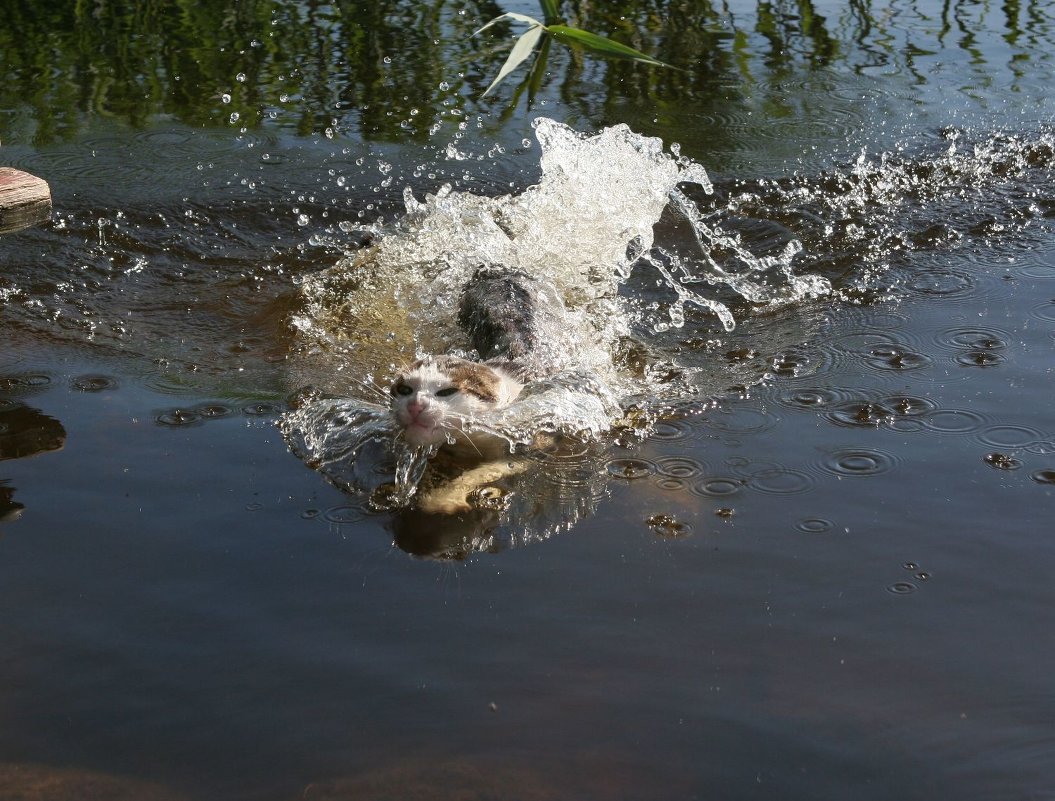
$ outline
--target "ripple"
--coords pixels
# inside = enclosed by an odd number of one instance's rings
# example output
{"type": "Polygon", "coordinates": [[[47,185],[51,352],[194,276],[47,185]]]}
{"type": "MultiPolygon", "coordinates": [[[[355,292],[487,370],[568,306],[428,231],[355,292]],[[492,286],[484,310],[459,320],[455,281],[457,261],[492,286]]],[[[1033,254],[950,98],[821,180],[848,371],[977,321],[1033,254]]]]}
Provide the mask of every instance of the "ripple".
{"type": "Polygon", "coordinates": [[[646,459],[620,458],[611,460],[606,465],[606,470],[611,477],[622,479],[629,481],[650,476],[656,472],[656,465],[646,459]]]}
{"type": "Polygon", "coordinates": [[[705,471],[705,466],[693,458],[685,456],[662,457],[656,460],[656,469],[661,475],[672,478],[689,479],[699,476],[705,471]]]}
{"type": "Polygon", "coordinates": [[[203,418],[210,419],[222,418],[234,414],[234,409],[224,404],[216,403],[208,403],[196,406],[194,411],[200,414],[203,418]]]}
{"type": "Polygon", "coordinates": [[[691,485],[685,480],[680,478],[661,476],[654,481],[657,487],[664,491],[677,492],[686,490],[691,485]]]}
{"type": "Polygon", "coordinates": [[[930,430],[941,433],[956,434],[970,433],[981,429],[988,421],[985,417],[972,411],[948,409],[938,409],[923,416],[923,422],[925,427],[930,430]]]}
{"type": "Polygon", "coordinates": [[[50,384],[51,378],[45,374],[39,373],[24,373],[22,374],[14,374],[0,375],[0,392],[13,392],[30,391],[44,387],[50,384]]]}
{"type": "Polygon", "coordinates": [[[156,422],[162,425],[173,427],[193,425],[202,422],[201,415],[195,411],[177,408],[162,412],[155,417],[156,422]]]}
{"type": "Polygon", "coordinates": [[[652,439],[669,442],[678,441],[684,439],[689,438],[693,432],[692,426],[689,422],[682,420],[661,420],[654,423],[650,437],[652,439]]]}
{"type": "Polygon", "coordinates": [[[355,523],[363,520],[365,516],[363,510],[357,506],[347,505],[339,505],[326,510],[321,514],[322,518],[331,523],[338,524],[346,524],[355,523]]]}
{"type": "Polygon", "coordinates": [[[755,434],[766,430],[777,424],[779,418],[774,415],[759,410],[747,408],[715,411],[704,418],[703,425],[724,434],[755,434]]]}
{"type": "Polygon", "coordinates": [[[1051,485],[1055,484],[1055,469],[1041,469],[1030,474],[1030,478],[1034,481],[1038,483],[1051,485]]]}
{"type": "Polygon", "coordinates": [[[847,449],[833,452],[819,463],[820,468],[828,473],[841,477],[869,477],[886,473],[898,463],[896,457],[882,451],[871,449],[847,449]]]}
{"type": "Polygon", "coordinates": [[[242,407],[242,412],[247,415],[254,416],[262,416],[279,415],[284,411],[284,407],[280,404],[268,402],[259,402],[246,405],[242,407]]]}
{"type": "Polygon", "coordinates": [[[1005,361],[1005,357],[998,353],[986,350],[971,350],[957,356],[955,360],[958,364],[969,367],[991,367],[1005,361]]]}
{"type": "Polygon", "coordinates": [[[814,479],[808,474],[788,468],[782,467],[764,470],[753,474],[746,484],[752,489],[768,494],[789,495],[807,492],[814,486],[814,479]]]}
{"type": "Polygon", "coordinates": [[[1031,315],[1036,318],[1048,322],[1055,322],[1055,298],[1033,307],[1030,311],[1031,315]]]}
{"type": "Polygon", "coordinates": [[[1023,463],[1018,459],[1010,455],[998,452],[992,452],[984,456],[983,460],[993,468],[1007,471],[1019,469],[1023,463]]]}
{"type": "Polygon", "coordinates": [[[821,518],[807,518],[798,522],[795,527],[800,531],[811,534],[822,534],[827,533],[833,530],[834,526],[834,522],[821,518]]]}
{"type": "Polygon", "coordinates": [[[747,482],[743,479],[727,477],[710,477],[692,485],[690,489],[694,494],[710,497],[726,497],[734,495],[740,492],[747,482]]]}
{"type": "Polygon", "coordinates": [[[893,409],[882,403],[866,401],[853,401],[846,403],[840,404],[829,411],[825,417],[837,425],[852,427],[877,428],[895,419],[896,413],[893,409]]]}
{"type": "Polygon", "coordinates": [[[680,521],[670,515],[662,514],[658,514],[650,517],[645,521],[650,530],[656,535],[666,539],[682,538],[691,534],[693,530],[690,524],[680,521]]]}
{"type": "Polygon", "coordinates": [[[901,345],[892,343],[877,345],[869,349],[863,360],[867,366],[877,370],[916,370],[929,366],[932,360],[926,355],[912,351],[901,345]]]}
{"type": "Polygon", "coordinates": [[[776,402],[785,407],[804,409],[824,409],[849,399],[849,393],[845,390],[823,387],[807,387],[796,389],[781,393],[775,398],[776,402]]]}
{"type": "Polygon", "coordinates": [[[899,595],[905,595],[914,593],[918,589],[915,583],[904,581],[898,581],[888,586],[887,589],[891,593],[899,595]]]}
{"type": "Polygon", "coordinates": [[[981,442],[991,446],[1016,449],[1024,448],[1044,440],[1044,435],[1039,431],[1027,426],[1003,424],[989,426],[978,437],[981,442]]]}
{"type": "Polygon", "coordinates": [[[935,339],[937,345],[960,351],[995,351],[1007,348],[1011,337],[1007,332],[993,328],[968,328],[958,327],[940,331],[935,339]]]}
{"type": "Polygon", "coordinates": [[[115,389],[119,386],[116,379],[109,376],[98,374],[85,374],[71,379],[70,385],[72,389],[84,392],[97,392],[115,389]]]}
{"type": "Polygon", "coordinates": [[[945,268],[929,271],[924,274],[915,276],[906,283],[906,287],[913,293],[927,297],[946,297],[964,295],[974,291],[974,280],[970,274],[962,271],[945,268]]]}

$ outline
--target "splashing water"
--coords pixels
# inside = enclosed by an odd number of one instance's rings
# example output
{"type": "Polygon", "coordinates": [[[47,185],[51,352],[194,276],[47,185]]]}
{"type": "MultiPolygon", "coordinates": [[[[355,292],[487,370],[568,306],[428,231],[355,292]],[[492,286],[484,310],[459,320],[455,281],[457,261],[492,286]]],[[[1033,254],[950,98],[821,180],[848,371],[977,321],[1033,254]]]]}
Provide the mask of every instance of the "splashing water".
{"type": "MultiPolygon", "coordinates": [[[[657,392],[649,370],[628,371],[623,354],[634,330],[643,326],[660,331],[683,326],[687,304],[715,314],[727,332],[735,327],[734,315],[724,303],[692,291],[693,283],[724,284],[755,304],[791,302],[831,290],[824,278],[794,276],[790,264],[801,248],[793,242],[777,257],[757,258],[731,236],[714,229],[679,185],[691,184],[708,194],[713,188],[704,167],[664,149],[661,140],[642,136],[619,124],[590,137],[542,117],[534,125],[542,153],[540,182],[520,194],[486,197],[445,187],[421,201],[405,190],[406,214],[394,230],[379,232],[378,243],[301,282],[305,306],[293,323],[310,346],[345,362],[358,374],[391,374],[397,364],[428,353],[475,355],[455,316],[460,296],[473,271],[481,264],[501,264],[552,283],[562,295],[569,315],[543,337],[544,358],[554,366],[552,379],[529,388],[518,401],[476,425],[500,433],[512,443],[527,443],[539,431],[600,435],[619,417],[621,401],[657,392]],[[619,292],[637,265],[650,266],[674,298],[661,317],[658,307],[633,306],[619,292]],[[655,245],[653,228],[667,209],[677,213],[692,226],[700,253],[691,259],[655,245]],[[718,244],[738,256],[740,269],[719,266],[710,255],[718,244]]],[[[309,404],[286,420],[286,432],[308,431],[298,439],[304,456],[323,468],[361,457],[365,444],[379,439],[380,413],[349,430],[348,414],[327,418],[335,409],[309,404]]],[[[353,383],[335,391],[361,395],[353,383]]],[[[413,471],[404,470],[401,480],[413,481],[413,471]]]]}

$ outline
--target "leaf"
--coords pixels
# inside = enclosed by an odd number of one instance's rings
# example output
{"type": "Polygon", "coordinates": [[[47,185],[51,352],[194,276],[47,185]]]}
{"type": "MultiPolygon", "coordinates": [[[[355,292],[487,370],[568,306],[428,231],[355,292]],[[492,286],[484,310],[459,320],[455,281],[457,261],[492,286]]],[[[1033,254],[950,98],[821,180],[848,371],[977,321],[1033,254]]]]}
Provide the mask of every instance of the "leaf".
{"type": "Polygon", "coordinates": [[[559,8],[559,0],[540,0],[540,4],[543,10],[544,18],[547,24],[555,23],[560,19],[559,8]]]}
{"type": "Polygon", "coordinates": [[[507,12],[491,20],[473,33],[473,37],[477,35],[488,28],[503,20],[508,18],[520,22],[527,24],[534,27],[541,27],[542,23],[532,17],[525,15],[511,12],[507,12]]]}
{"type": "Polygon", "coordinates": [[[528,58],[546,29],[540,24],[534,21],[534,25],[517,39],[505,62],[497,76],[481,97],[485,97],[499,82],[528,58]]]}
{"type": "Polygon", "coordinates": [[[565,44],[579,46],[598,54],[608,57],[630,59],[656,66],[668,67],[672,66],[647,55],[633,48],[603,36],[580,29],[562,25],[550,25],[545,27],[546,31],[555,38],[565,44]]]}

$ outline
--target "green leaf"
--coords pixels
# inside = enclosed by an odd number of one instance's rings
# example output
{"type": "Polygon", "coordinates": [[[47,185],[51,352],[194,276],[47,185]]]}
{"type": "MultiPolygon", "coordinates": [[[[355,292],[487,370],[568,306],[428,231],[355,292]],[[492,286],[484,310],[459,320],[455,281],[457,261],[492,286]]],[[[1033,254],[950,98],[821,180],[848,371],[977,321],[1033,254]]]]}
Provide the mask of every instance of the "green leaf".
{"type": "Polygon", "coordinates": [[[548,25],[544,29],[556,39],[567,45],[578,46],[603,56],[635,60],[655,66],[670,67],[670,65],[649,56],[633,48],[603,36],[580,29],[562,25],[548,25]]]}
{"type": "Polygon", "coordinates": [[[560,18],[559,9],[559,0],[540,0],[540,4],[543,10],[544,18],[547,24],[557,23],[560,18]]]}

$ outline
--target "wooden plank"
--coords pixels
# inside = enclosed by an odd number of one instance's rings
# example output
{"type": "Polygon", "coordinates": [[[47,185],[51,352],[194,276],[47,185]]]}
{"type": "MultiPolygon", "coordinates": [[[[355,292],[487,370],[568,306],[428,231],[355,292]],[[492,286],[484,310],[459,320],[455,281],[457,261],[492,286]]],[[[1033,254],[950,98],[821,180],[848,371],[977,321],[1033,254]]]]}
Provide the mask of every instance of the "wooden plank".
{"type": "Polygon", "coordinates": [[[50,189],[46,181],[22,171],[6,167],[0,167],[0,234],[18,230],[50,219],[51,209],[51,196],[50,189]]]}

